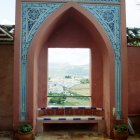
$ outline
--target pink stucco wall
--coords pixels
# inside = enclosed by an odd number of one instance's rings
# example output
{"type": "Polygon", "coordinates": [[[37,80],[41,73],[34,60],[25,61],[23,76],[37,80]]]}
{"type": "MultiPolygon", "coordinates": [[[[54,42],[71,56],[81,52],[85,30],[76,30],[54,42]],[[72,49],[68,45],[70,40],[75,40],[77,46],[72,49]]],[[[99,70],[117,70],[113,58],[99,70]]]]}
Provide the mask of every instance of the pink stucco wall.
{"type": "Polygon", "coordinates": [[[128,110],[129,114],[140,114],[140,47],[128,47],[128,110]]]}
{"type": "MultiPolygon", "coordinates": [[[[12,129],[13,110],[13,60],[14,50],[13,45],[0,45],[0,127],[1,125],[0,130],[8,130],[12,129]]],[[[128,52],[128,112],[133,115],[136,114],[140,114],[140,47],[129,47],[127,48],[128,52]]]]}
{"type": "Polygon", "coordinates": [[[13,111],[13,63],[14,49],[14,45],[0,45],[0,130],[10,130],[12,129],[13,111]]]}
{"type": "Polygon", "coordinates": [[[59,26],[59,28],[56,28],[54,33],[53,34],[49,39],[45,46],[41,51],[39,58],[39,82],[38,103],[39,107],[45,107],[45,100],[47,91],[47,83],[46,85],[47,80],[46,77],[48,76],[44,76],[47,70],[47,48],[91,48],[91,54],[93,58],[92,58],[91,58],[92,80],[93,85],[91,91],[92,89],[92,101],[91,105],[94,106],[99,107],[103,107],[103,86],[102,80],[103,82],[102,67],[102,58],[101,53],[98,47],[94,44],[92,44],[91,38],[85,29],[80,25],[71,19],[70,20],[70,21],[66,23],[62,26],[59,26]]]}

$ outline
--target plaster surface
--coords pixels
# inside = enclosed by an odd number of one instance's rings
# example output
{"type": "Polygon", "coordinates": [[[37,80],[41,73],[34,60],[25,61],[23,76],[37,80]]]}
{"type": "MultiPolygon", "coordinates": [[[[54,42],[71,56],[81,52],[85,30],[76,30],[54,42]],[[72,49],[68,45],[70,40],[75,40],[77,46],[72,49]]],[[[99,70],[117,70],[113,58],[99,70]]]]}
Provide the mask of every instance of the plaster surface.
{"type": "MultiPolygon", "coordinates": [[[[122,114],[125,121],[128,113],[126,112],[127,106],[127,97],[125,102],[124,96],[127,95],[126,89],[127,91],[126,83],[124,78],[127,78],[126,73],[126,66],[124,62],[126,62],[126,49],[124,49],[126,39],[122,38],[122,43],[124,47],[120,48],[120,27],[124,30],[124,26],[120,26],[120,18],[119,17],[116,19],[113,12],[116,10],[116,13],[119,15],[121,10],[121,20],[123,15],[122,12],[124,7],[125,2],[121,0],[120,4],[114,4],[116,5],[115,9],[111,9],[111,13],[109,10],[103,13],[100,11],[102,18],[98,14],[98,9],[104,9],[100,7],[104,7],[106,10],[113,5],[105,6],[105,7],[100,5],[97,8],[95,12],[93,7],[87,4],[83,5],[73,2],[65,3],[62,7],[61,3],[57,4],[54,6],[50,4],[49,8],[46,13],[41,16],[40,22],[33,23],[32,21],[38,20],[38,12],[42,13],[44,9],[42,7],[39,11],[35,9],[31,9],[26,5],[28,1],[25,1],[24,6],[20,7],[21,1],[17,1],[17,17],[16,24],[17,22],[17,26],[15,49],[15,63],[16,61],[15,67],[14,86],[14,91],[15,107],[17,103],[17,105],[21,107],[14,109],[14,122],[14,126],[18,124],[20,120],[27,120],[32,122],[34,128],[35,124],[35,120],[36,116],[37,100],[38,89],[42,89],[38,87],[38,76],[40,68],[38,70],[38,61],[40,57],[41,51],[45,44],[49,39],[53,33],[55,28],[59,22],[58,22],[69,9],[74,9],[79,21],[82,20],[81,24],[85,25],[87,30],[89,31],[94,41],[93,40],[95,47],[98,43],[103,61],[103,89],[103,105],[106,111],[105,114],[105,119],[107,123],[107,132],[109,136],[113,125],[112,109],[115,105],[115,97],[116,99],[117,114],[119,119],[122,114]],[[22,8],[26,8],[22,12],[24,13],[28,9],[28,13],[30,18],[28,20],[23,16],[23,19],[27,22],[22,22],[21,18],[17,18],[23,15],[21,12],[22,8]],[[21,48],[21,56],[18,54],[20,51],[18,47],[22,43],[23,43],[21,48]],[[121,97],[121,79],[122,81],[122,89],[123,93],[121,97]],[[23,37],[21,41],[20,35],[22,30],[23,37]],[[121,68],[121,60],[123,63],[123,67],[121,68]],[[120,53],[122,50],[122,60],[120,54],[120,53]],[[122,78],[118,75],[121,75],[121,71],[122,69],[122,78]],[[116,90],[115,87],[115,79],[116,81],[116,90]],[[116,79],[115,76],[115,70],[116,72],[116,79]],[[115,89],[117,94],[115,95],[115,89]],[[27,96],[27,102],[25,101],[27,96]],[[19,114],[17,117],[15,114],[19,114]],[[28,75],[29,78],[25,77],[28,75]],[[103,19],[107,21],[102,21],[103,19]],[[21,61],[20,64],[19,57],[21,61]],[[26,65],[28,61],[28,66],[26,65]],[[116,64],[116,69],[114,68],[116,64]],[[57,10],[57,12],[53,12],[57,10]],[[33,11],[37,11],[34,13],[33,11]],[[26,30],[24,30],[24,26],[26,30]],[[119,41],[115,40],[119,39],[119,41]],[[20,71],[22,75],[20,75],[20,71]],[[20,86],[22,87],[20,90],[20,86]],[[121,7],[118,6],[121,5],[121,7]]],[[[33,6],[42,5],[39,3],[37,3],[33,6]]],[[[122,19],[121,25],[125,25],[122,19]]],[[[35,2],[34,0],[30,1],[35,2]]]]}
{"type": "Polygon", "coordinates": [[[14,59],[13,61],[14,53],[14,49],[13,45],[0,45],[0,130],[12,130],[13,116],[13,65],[14,59]]]}
{"type": "Polygon", "coordinates": [[[140,115],[140,48],[138,47],[128,47],[128,111],[129,115],[133,115],[138,114],[140,115]]]}

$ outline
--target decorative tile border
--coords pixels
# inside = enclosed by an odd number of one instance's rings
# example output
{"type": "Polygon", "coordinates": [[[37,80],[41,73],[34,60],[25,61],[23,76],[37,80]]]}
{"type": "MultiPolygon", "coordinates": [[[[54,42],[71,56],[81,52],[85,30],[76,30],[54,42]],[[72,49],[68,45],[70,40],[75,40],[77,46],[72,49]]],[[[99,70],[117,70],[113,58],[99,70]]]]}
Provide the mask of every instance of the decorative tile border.
{"type": "MultiPolygon", "coordinates": [[[[60,7],[64,4],[62,3],[56,3],[36,2],[23,2],[22,5],[22,22],[21,43],[21,81],[20,102],[20,119],[22,120],[26,120],[26,113],[27,115],[26,106],[27,86],[27,76],[28,50],[30,46],[30,44],[35,34],[44,21],[53,13],[60,7]]],[[[121,116],[122,109],[121,102],[121,48],[121,43],[120,45],[121,40],[120,33],[121,33],[120,28],[120,6],[118,5],[95,4],[94,4],[81,4],[81,6],[91,13],[98,21],[103,27],[107,33],[107,34],[109,38],[112,43],[115,55],[115,68],[116,88],[116,113],[118,120],[121,116]]],[[[119,0],[88,0],[91,1],[112,2],[119,2],[119,0]]]]}
{"type": "Polygon", "coordinates": [[[37,110],[39,111],[40,110],[53,109],[92,109],[96,110],[103,111],[103,108],[95,107],[46,107],[44,108],[38,108],[37,110]]]}
{"type": "Polygon", "coordinates": [[[38,116],[61,116],[65,117],[66,116],[85,116],[90,115],[103,116],[104,112],[103,108],[91,107],[59,107],[61,108],[57,107],[59,108],[55,107],[48,107],[44,108],[38,108],[37,111],[38,116]]]}
{"type": "Polygon", "coordinates": [[[120,119],[122,114],[121,91],[121,39],[120,22],[120,6],[118,5],[109,5],[101,4],[103,5],[95,4],[83,4],[82,7],[83,7],[88,11],[94,16],[95,16],[98,21],[102,26],[105,30],[112,44],[114,50],[115,58],[115,92],[116,114],[116,118],[119,119],[120,119]]]}
{"type": "Polygon", "coordinates": [[[20,100],[20,119],[22,120],[26,120],[27,111],[26,107],[27,101],[26,96],[27,98],[27,65],[28,57],[27,59],[28,54],[28,50],[30,46],[30,44],[35,34],[41,25],[48,17],[49,16],[57,10],[55,9],[57,9],[63,5],[62,3],[45,3],[33,2],[35,3],[27,2],[23,2],[22,5],[22,27],[21,44],[21,79],[21,83],[20,100]]]}
{"type": "Polygon", "coordinates": [[[40,121],[44,121],[42,120],[47,121],[57,121],[62,120],[67,121],[71,121],[74,120],[72,121],[81,120],[103,120],[103,117],[101,116],[82,116],[74,117],[70,117],[66,116],[68,117],[58,116],[60,117],[38,117],[37,120],[40,121]]]}
{"type": "Polygon", "coordinates": [[[22,40],[21,59],[22,64],[27,63],[27,59],[28,49],[33,38],[36,32],[45,20],[60,7],[64,4],[60,3],[49,3],[33,2],[35,3],[27,2],[23,2],[22,5],[22,40]]]}

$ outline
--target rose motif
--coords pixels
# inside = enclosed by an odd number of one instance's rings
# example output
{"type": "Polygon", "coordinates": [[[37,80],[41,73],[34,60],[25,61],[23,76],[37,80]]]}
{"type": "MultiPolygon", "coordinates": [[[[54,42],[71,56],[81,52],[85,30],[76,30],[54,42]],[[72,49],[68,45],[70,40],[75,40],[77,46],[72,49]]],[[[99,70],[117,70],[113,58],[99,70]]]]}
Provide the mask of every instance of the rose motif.
{"type": "Polygon", "coordinates": [[[39,18],[40,14],[39,10],[34,8],[33,8],[29,10],[28,15],[30,20],[35,20],[39,18]]]}
{"type": "Polygon", "coordinates": [[[108,23],[113,21],[114,19],[114,15],[112,11],[104,11],[103,15],[103,19],[107,22],[108,22],[108,23]]]}

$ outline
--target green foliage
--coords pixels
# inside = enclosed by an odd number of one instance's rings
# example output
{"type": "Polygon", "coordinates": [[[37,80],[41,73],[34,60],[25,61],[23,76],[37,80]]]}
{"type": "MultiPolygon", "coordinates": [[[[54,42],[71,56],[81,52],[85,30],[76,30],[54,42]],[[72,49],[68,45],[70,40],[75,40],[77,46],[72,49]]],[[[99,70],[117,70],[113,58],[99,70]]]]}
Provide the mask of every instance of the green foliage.
{"type": "Polygon", "coordinates": [[[119,124],[121,125],[116,125],[115,128],[116,131],[120,133],[127,131],[127,126],[124,124],[119,124]]]}
{"type": "Polygon", "coordinates": [[[66,99],[66,97],[63,93],[63,97],[62,94],[59,98],[59,96],[55,97],[56,96],[52,97],[51,98],[49,102],[50,103],[63,104],[64,104],[64,103],[66,99]]]}
{"type": "Polygon", "coordinates": [[[129,43],[128,44],[128,45],[133,46],[140,46],[140,40],[137,40],[133,41],[129,43]]]}
{"type": "MultiPolygon", "coordinates": [[[[61,93],[49,92],[48,95],[48,101],[49,101],[48,105],[51,106],[88,106],[90,105],[90,101],[91,97],[89,97],[90,95],[90,90],[89,92],[90,85],[88,84],[80,84],[76,85],[72,86],[74,87],[67,88],[67,94],[61,93]]],[[[85,77],[84,79],[86,79],[85,77]]]]}
{"type": "Polygon", "coordinates": [[[18,131],[22,132],[23,133],[31,132],[32,130],[32,126],[29,124],[20,124],[18,127],[18,131]]]}
{"type": "Polygon", "coordinates": [[[89,83],[89,79],[81,79],[80,82],[82,84],[88,84],[89,83]]]}
{"type": "Polygon", "coordinates": [[[128,29],[127,27],[127,36],[128,34],[127,39],[129,47],[130,46],[138,46],[139,48],[140,44],[140,29],[136,28],[132,29],[128,29]]]}

